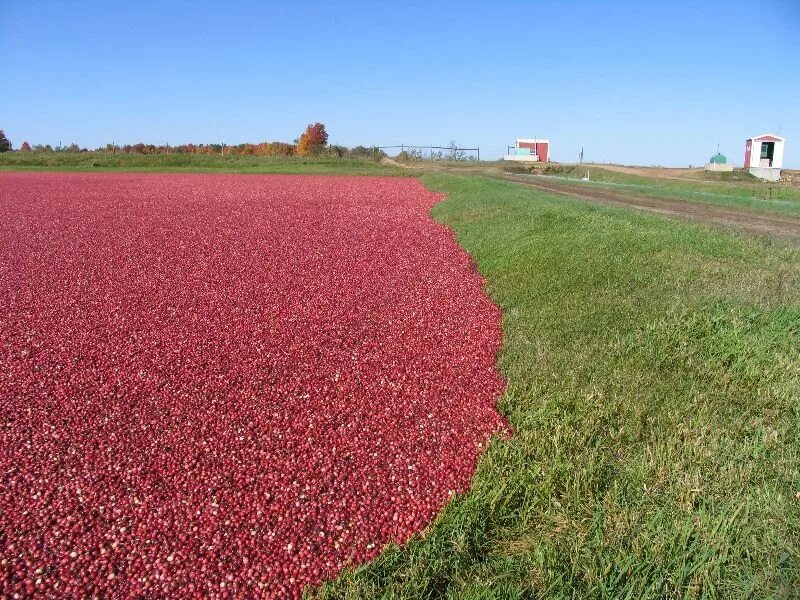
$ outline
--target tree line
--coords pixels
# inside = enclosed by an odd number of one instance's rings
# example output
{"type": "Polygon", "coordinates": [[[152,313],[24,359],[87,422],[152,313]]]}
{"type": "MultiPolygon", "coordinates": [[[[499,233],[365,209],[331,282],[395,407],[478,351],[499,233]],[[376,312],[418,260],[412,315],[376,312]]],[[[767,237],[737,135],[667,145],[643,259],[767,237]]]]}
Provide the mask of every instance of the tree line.
{"type": "MultiPolygon", "coordinates": [[[[273,156],[329,156],[363,158],[382,158],[386,154],[370,147],[360,146],[349,148],[344,146],[328,144],[328,134],[323,123],[316,123],[308,125],[299,137],[291,143],[277,141],[256,143],[245,143],[229,145],[219,143],[203,144],[190,143],[177,145],[164,144],[160,145],[140,143],[120,145],[110,143],[93,151],[126,154],[189,154],[212,155],[273,156]]],[[[25,140],[19,148],[18,152],[89,152],[87,148],[83,148],[74,143],[64,146],[53,147],[49,144],[37,144],[32,146],[25,140]]],[[[13,150],[12,144],[0,129],[0,153],[13,150]]]]}

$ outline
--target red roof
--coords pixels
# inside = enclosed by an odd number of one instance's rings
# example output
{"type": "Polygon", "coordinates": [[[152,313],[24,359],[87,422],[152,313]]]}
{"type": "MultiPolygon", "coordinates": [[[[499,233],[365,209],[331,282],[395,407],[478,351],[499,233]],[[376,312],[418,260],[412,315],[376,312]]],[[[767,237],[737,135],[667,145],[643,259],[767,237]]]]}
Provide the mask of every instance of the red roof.
{"type": "Polygon", "coordinates": [[[783,142],[785,138],[783,138],[769,134],[765,134],[760,136],[752,138],[751,139],[755,141],[779,142],[777,141],[783,142]]]}

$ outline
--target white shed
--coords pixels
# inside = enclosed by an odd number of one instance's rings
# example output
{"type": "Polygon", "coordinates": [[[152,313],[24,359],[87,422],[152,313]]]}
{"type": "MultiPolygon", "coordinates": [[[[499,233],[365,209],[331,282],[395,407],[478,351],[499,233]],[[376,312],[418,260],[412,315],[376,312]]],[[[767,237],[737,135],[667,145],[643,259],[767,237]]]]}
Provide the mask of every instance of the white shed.
{"type": "Polygon", "coordinates": [[[785,139],[774,134],[766,134],[746,139],[744,167],[749,169],[751,174],[757,177],[774,181],[779,179],[783,161],[785,139]]]}

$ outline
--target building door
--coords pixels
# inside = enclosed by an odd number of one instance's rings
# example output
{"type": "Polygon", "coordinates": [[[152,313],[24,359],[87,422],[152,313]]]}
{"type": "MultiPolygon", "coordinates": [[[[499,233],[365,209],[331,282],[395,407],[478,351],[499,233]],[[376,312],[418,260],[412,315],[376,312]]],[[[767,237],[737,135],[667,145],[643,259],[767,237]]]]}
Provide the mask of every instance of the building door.
{"type": "Polygon", "coordinates": [[[762,142],[761,145],[760,162],[760,166],[764,166],[771,167],[773,163],[775,142],[762,142]]]}

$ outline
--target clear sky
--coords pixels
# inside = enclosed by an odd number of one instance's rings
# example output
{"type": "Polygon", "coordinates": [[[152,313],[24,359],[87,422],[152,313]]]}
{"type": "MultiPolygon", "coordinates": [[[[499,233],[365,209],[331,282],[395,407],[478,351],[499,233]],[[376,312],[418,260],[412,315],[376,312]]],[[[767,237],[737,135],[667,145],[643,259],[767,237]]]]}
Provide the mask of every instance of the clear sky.
{"type": "Polygon", "coordinates": [[[90,146],[144,142],[150,143],[292,141],[310,122],[325,122],[333,144],[480,144],[482,158],[497,158],[516,137],[547,137],[556,161],[574,161],[583,144],[587,161],[669,165],[703,164],[719,148],[736,164],[742,164],[745,138],[771,131],[787,138],[785,167],[800,168],[800,0],[587,1],[443,2],[341,2],[103,1],[62,2],[0,0],[0,125],[17,148],[23,142],[90,146]]]}

